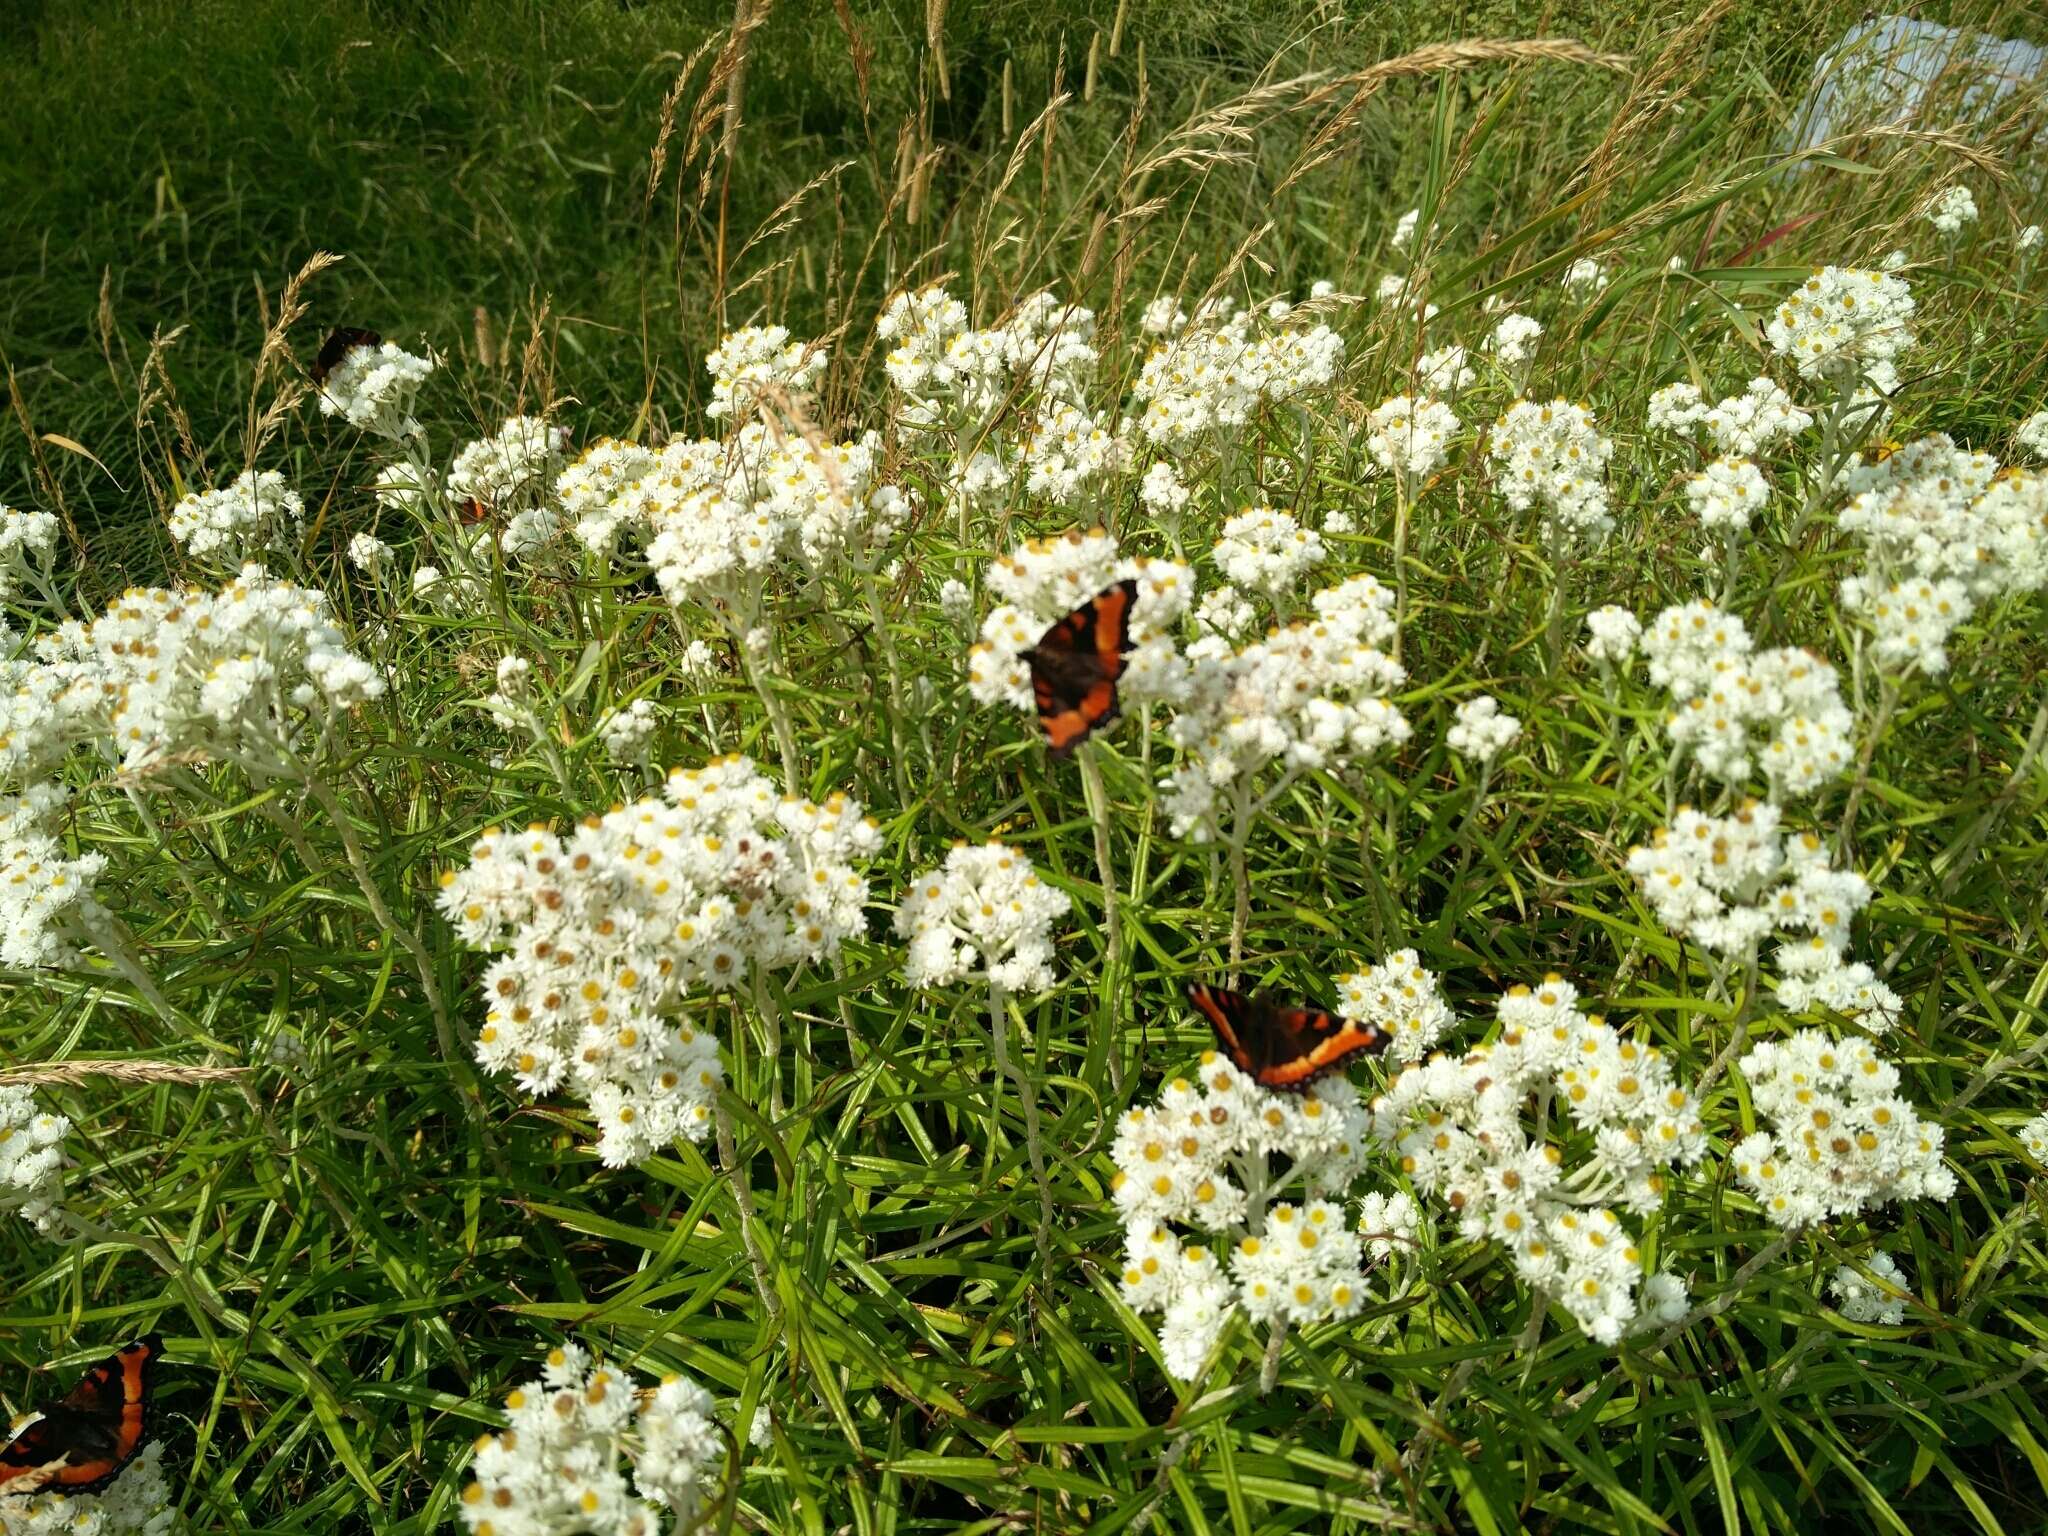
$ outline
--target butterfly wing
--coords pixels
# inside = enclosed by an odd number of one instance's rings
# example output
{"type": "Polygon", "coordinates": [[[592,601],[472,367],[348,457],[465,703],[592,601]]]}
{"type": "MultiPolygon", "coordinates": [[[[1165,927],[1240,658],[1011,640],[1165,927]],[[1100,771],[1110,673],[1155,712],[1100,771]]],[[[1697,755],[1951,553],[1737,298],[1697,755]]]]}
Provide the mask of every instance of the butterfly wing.
{"type": "Polygon", "coordinates": [[[1375,1027],[1335,1016],[1324,1010],[1275,1006],[1261,998],[1197,983],[1189,986],[1189,998],[1209,1021],[1222,1049],[1243,1072],[1265,1087],[1286,1092],[1302,1092],[1317,1078],[1340,1067],[1354,1055],[1375,1053],[1389,1044],[1389,1037],[1375,1027]]]}
{"type": "Polygon", "coordinates": [[[336,327],[324,340],[309,371],[310,376],[316,385],[324,384],[332,370],[339,365],[345,356],[357,346],[380,346],[383,339],[376,331],[350,327],[336,327]]]}
{"type": "Polygon", "coordinates": [[[0,1490],[23,1492],[50,1489],[82,1494],[104,1488],[139,1450],[148,1432],[154,1367],[162,1352],[162,1338],[152,1333],[93,1366],[61,1401],[42,1407],[42,1416],[0,1451],[0,1490]]]}
{"type": "Polygon", "coordinates": [[[1054,759],[1063,759],[1093,732],[1114,721],[1119,710],[1117,686],[1131,642],[1129,624],[1137,593],[1136,579],[1127,579],[1097,595],[1052,625],[1024,657],[1031,670],[1034,701],[1054,759]]]}

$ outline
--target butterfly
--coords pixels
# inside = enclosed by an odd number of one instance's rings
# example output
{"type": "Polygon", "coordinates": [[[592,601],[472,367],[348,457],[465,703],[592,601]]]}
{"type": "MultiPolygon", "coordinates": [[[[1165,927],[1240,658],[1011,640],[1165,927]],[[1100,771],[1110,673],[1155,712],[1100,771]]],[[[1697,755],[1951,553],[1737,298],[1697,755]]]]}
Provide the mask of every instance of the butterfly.
{"type": "Polygon", "coordinates": [[[324,340],[308,373],[315,385],[324,385],[333,369],[339,366],[349,352],[359,346],[380,346],[383,339],[376,331],[349,327],[336,327],[324,340]]]}
{"type": "Polygon", "coordinates": [[[70,1494],[91,1493],[108,1486],[140,1449],[148,1433],[152,1409],[153,1369],[163,1350],[161,1335],[151,1333],[94,1365],[62,1400],[40,1405],[40,1417],[0,1450],[0,1495],[50,1490],[70,1494]]]}
{"type": "Polygon", "coordinates": [[[1356,1054],[1376,1054],[1386,1048],[1392,1038],[1377,1027],[1338,1017],[1319,1009],[1279,1006],[1261,997],[1195,983],[1187,988],[1190,1001],[1208,1018],[1221,1048],[1237,1066],[1265,1088],[1299,1093],[1320,1076],[1338,1069],[1356,1054]]]}
{"type": "Polygon", "coordinates": [[[1118,712],[1117,682],[1125,667],[1124,657],[1132,648],[1129,626],[1139,584],[1133,577],[1108,588],[1053,624],[1021,658],[1029,665],[1039,719],[1055,761],[1067,757],[1091,733],[1115,720],[1118,712]]]}

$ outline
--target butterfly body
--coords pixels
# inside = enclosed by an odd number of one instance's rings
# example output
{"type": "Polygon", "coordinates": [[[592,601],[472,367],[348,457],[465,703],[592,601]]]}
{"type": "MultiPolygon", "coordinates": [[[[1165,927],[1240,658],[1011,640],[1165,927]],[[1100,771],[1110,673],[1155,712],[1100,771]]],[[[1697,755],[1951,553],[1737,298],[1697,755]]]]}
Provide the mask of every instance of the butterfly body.
{"type": "Polygon", "coordinates": [[[1021,654],[1031,673],[1034,702],[1054,760],[1065,759],[1091,734],[1115,721],[1120,709],[1116,686],[1131,648],[1130,621],[1139,583],[1132,577],[1104,590],[1048,628],[1035,646],[1021,654]]]}
{"type": "Polygon", "coordinates": [[[107,1486],[139,1451],[148,1435],[152,1410],[153,1368],[162,1355],[162,1337],[153,1334],[128,1345],[91,1368],[62,1400],[39,1406],[40,1417],[0,1449],[0,1496],[46,1491],[76,1494],[93,1493],[107,1486]]]}
{"type": "Polygon", "coordinates": [[[1262,1086],[1282,1092],[1302,1092],[1317,1079],[1344,1066],[1355,1056],[1379,1053],[1390,1043],[1390,1037],[1374,1026],[1339,1017],[1325,1010],[1277,1005],[1263,997],[1195,983],[1188,986],[1188,998],[1209,1021],[1222,1051],[1243,1071],[1262,1086]]]}
{"type": "Polygon", "coordinates": [[[324,385],[332,372],[352,350],[359,346],[380,346],[383,339],[380,334],[372,330],[350,327],[336,327],[324,340],[308,373],[316,385],[324,385]]]}

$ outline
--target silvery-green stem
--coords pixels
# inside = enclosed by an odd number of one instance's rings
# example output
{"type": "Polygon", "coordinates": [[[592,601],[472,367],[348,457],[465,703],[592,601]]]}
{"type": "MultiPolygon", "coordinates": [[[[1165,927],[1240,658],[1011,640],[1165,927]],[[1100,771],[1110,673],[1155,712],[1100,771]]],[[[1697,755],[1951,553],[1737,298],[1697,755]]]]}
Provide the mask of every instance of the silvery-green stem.
{"type": "Polygon", "coordinates": [[[1262,1364],[1259,1383],[1259,1395],[1264,1396],[1272,1391],[1277,1382],[1287,1329],[1287,1320],[1283,1317],[1274,1320],[1271,1326],[1262,1364]]]}
{"type": "Polygon", "coordinates": [[[779,1325],[781,1321],[781,1300],[774,1287],[769,1268],[758,1238],[758,1218],[745,1165],[738,1156],[730,1114],[722,1097],[714,1102],[714,1134],[721,1165],[728,1176],[740,1224],[742,1244],[748,1260],[756,1292],[772,1323],[779,1325]]]}
{"type": "MultiPolygon", "coordinates": [[[[1102,898],[1106,953],[1106,970],[1111,982],[1108,992],[1113,1008],[1121,993],[1115,982],[1123,954],[1118,883],[1111,850],[1108,799],[1098,757],[1098,743],[1090,741],[1081,745],[1077,757],[1093,832],[1094,849],[1102,898]]],[[[1108,1056],[1112,1086],[1120,1092],[1124,1073],[1119,1040],[1113,1040],[1108,1056]]]]}

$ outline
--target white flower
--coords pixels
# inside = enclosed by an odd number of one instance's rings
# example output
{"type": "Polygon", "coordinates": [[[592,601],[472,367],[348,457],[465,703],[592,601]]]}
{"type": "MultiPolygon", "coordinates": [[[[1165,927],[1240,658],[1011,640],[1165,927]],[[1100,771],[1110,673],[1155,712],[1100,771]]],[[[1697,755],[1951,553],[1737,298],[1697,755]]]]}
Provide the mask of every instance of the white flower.
{"type": "Polygon", "coordinates": [[[1815,272],[1798,291],[1778,305],[1764,331],[1773,350],[1792,360],[1803,377],[1849,383],[1870,374],[1877,365],[1891,363],[1912,343],[1913,298],[1904,280],[1886,273],[1830,267],[1815,272]]]}
{"type": "Polygon", "coordinates": [[[2038,1162],[2048,1165],[2048,1112],[2044,1112],[2027,1121],[2016,1134],[2028,1154],[2038,1162]]]}
{"type": "Polygon", "coordinates": [[[1624,665],[1634,657],[1642,636],[1642,625],[1632,612],[1619,606],[1607,605],[1588,613],[1586,624],[1588,637],[1585,643],[1586,653],[1596,662],[1607,665],[1624,665]]]}
{"type": "Polygon", "coordinates": [[[522,1091],[539,1097],[568,1083],[588,1101],[600,1135],[597,1150],[608,1167],[640,1162],[680,1137],[703,1138],[722,1076],[715,1040],[689,1005],[695,991],[732,992],[761,971],[825,962],[863,928],[868,885],[852,865],[878,851],[881,833],[856,803],[836,794],[822,804],[787,797],[745,757],[730,757],[669,775],[665,798],[646,798],[589,819],[565,835],[540,827],[514,833],[489,830],[472,845],[468,867],[443,874],[440,908],[464,943],[499,953],[484,977],[485,1016],[475,1051],[485,1070],[512,1074],[522,1091]]]}
{"type": "Polygon", "coordinates": [[[1605,475],[1614,444],[1600,434],[1588,409],[1561,399],[1542,404],[1521,400],[1510,407],[1489,434],[1489,450],[1498,467],[1497,484],[1513,510],[1542,507],[1547,538],[1556,546],[1602,539],[1612,527],[1605,475]]]}
{"type": "Polygon", "coordinates": [[[1395,251],[1405,253],[1410,249],[1413,243],[1419,220],[1419,209],[1410,209],[1401,215],[1390,238],[1390,244],[1395,251]]]}
{"type": "Polygon", "coordinates": [[[1369,414],[1367,447],[1375,462],[1414,487],[1444,465],[1448,457],[1448,439],[1459,430],[1459,421],[1448,405],[1433,399],[1416,399],[1403,395],[1385,401],[1369,414]]]}
{"type": "MultiPolygon", "coordinates": [[[[43,1112],[28,1087],[0,1084],[0,1212],[16,1212],[46,1235],[60,1230],[64,1195],[63,1172],[65,1164],[62,1142],[71,1125],[64,1116],[43,1112]]],[[[18,966],[22,963],[10,958],[8,964],[18,966]]],[[[0,1529],[12,1529],[1,1522],[0,1529]]]]}
{"type": "Polygon", "coordinates": [[[1730,1152],[1736,1180],[1756,1198],[1767,1219],[1785,1229],[1805,1228],[1830,1217],[1850,1217],[1903,1198],[1945,1200],[1955,1192],[1956,1180],[1944,1163],[1942,1129],[1923,1122],[1915,1108],[1898,1094],[1899,1072],[1862,1040],[1836,1041],[1814,1029],[1755,1045],[1739,1063],[1758,1119],[1771,1127],[1743,1139],[1730,1152]]]}
{"type": "Polygon", "coordinates": [[[607,757],[616,764],[627,765],[645,764],[649,748],[660,723],[660,713],[649,698],[636,698],[627,705],[608,714],[597,729],[607,757]]]}
{"type": "Polygon", "coordinates": [[[690,1529],[723,1460],[725,1439],[716,1424],[712,1396],[686,1376],[674,1373],[649,1390],[624,1371],[594,1361],[573,1343],[552,1349],[541,1377],[514,1388],[504,1399],[508,1430],[479,1438],[470,1468],[474,1481],[464,1489],[458,1508],[474,1536],[542,1536],[571,1531],[599,1536],[654,1536],[661,1531],[690,1529]]]}
{"type": "Polygon", "coordinates": [[[1393,637],[1394,593],[1367,574],[1314,594],[1312,615],[1231,652],[1227,640],[1211,635],[1189,647],[1190,670],[1179,711],[1168,721],[1168,735],[1183,754],[1168,783],[1167,804],[1175,834],[1205,841],[1217,834],[1219,813],[1252,803],[1257,776],[1272,767],[1289,776],[1319,768],[1341,771],[1407,739],[1413,731],[1389,697],[1407,675],[1381,648],[1393,637]]]}
{"type": "Polygon", "coordinates": [[[172,539],[195,558],[235,566],[287,541],[295,543],[301,534],[304,508],[300,495],[286,488],[282,476],[275,471],[246,472],[224,489],[185,495],[169,513],[168,524],[172,539]]]}
{"type": "Polygon", "coordinates": [[[1133,1107],[1119,1121],[1111,1151],[1118,1171],[1110,1187],[1127,1235],[1121,1295],[1136,1311],[1164,1314],[1160,1340],[1168,1371],[1180,1380],[1193,1379],[1233,1316],[1240,1313],[1257,1323],[1307,1324],[1353,1316],[1365,1302],[1364,1231],[1375,1230],[1347,1217],[1340,1200],[1363,1168],[1369,1120],[1348,1080],[1326,1078],[1299,1095],[1264,1090],[1212,1051],[1204,1054],[1198,1078],[1171,1081],[1155,1104],[1133,1107]]]}
{"type": "Polygon", "coordinates": [[[1156,515],[1173,518],[1181,513],[1189,501],[1191,492],[1181,481],[1173,464],[1166,460],[1157,460],[1149,467],[1140,485],[1140,500],[1156,515]]]}
{"type": "Polygon", "coordinates": [[[1516,740],[1522,732],[1522,724],[1518,718],[1500,711],[1498,701],[1488,695],[1476,695],[1460,703],[1455,711],[1455,721],[1445,737],[1451,750],[1477,763],[1490,762],[1516,740]]]}
{"type": "Polygon", "coordinates": [[[1978,220],[1978,208],[1968,187],[1958,183],[1947,187],[1931,201],[1924,211],[1924,215],[1938,232],[1947,237],[1957,237],[1965,226],[1978,220]]]}
{"type": "Polygon", "coordinates": [[[1608,285],[1609,280],[1598,261],[1587,256],[1576,260],[1568,266],[1561,281],[1566,290],[1574,293],[1587,290],[1597,293],[1608,285]]]}
{"type": "Polygon", "coordinates": [[[1688,505],[1704,530],[1727,536],[1747,530],[1756,511],[1768,501],[1770,488],[1756,464],[1747,458],[1719,458],[1685,481],[1684,492],[1688,505]]]}
{"type": "Polygon", "coordinates": [[[1404,1192],[1387,1195],[1374,1191],[1366,1194],[1361,1201],[1358,1225],[1367,1252],[1376,1262],[1399,1258],[1414,1253],[1423,1213],[1413,1197],[1404,1192]]]}
{"type": "Polygon", "coordinates": [[[1372,1106],[1375,1138],[1395,1148],[1401,1169],[1418,1191],[1442,1199],[1466,1238],[1495,1241],[1526,1284],[1558,1301],[1590,1337],[1609,1345],[1669,1308],[1672,1282],[1644,1278],[1637,1242],[1603,1200],[1613,1200],[1637,1215],[1661,1210],[1672,1170],[1694,1166],[1706,1153],[1706,1134],[1694,1101],[1656,1048],[1635,1042],[1578,1008],[1576,990],[1553,974],[1538,988],[1518,985],[1498,1001],[1498,1038],[1457,1058],[1440,1054],[1403,1070],[1372,1106]],[[1539,1096],[1553,1107],[1540,1123],[1530,1107],[1539,1096]],[[1580,1147],[1576,1164],[1567,1166],[1569,1146],[1580,1147]]]}
{"type": "Polygon", "coordinates": [[[1466,351],[1462,346],[1448,345],[1423,354],[1416,363],[1415,378],[1421,392],[1429,396],[1454,395],[1475,383],[1477,375],[1469,365],[1466,351]]]}
{"type": "Polygon", "coordinates": [[[1844,1316],[1854,1322],[1898,1327],[1906,1321],[1906,1302],[1911,1295],[1909,1279],[1889,1254],[1879,1250],[1871,1253],[1860,1270],[1847,1264],[1836,1267],[1828,1289],[1839,1299],[1844,1316]]]}
{"type": "Polygon", "coordinates": [[[0,1531],[9,1536],[170,1536],[177,1515],[171,1489],[162,1467],[162,1442],[151,1439],[106,1488],[96,1493],[70,1494],[52,1491],[10,1495],[0,1488],[0,1531]]]}
{"type": "Polygon", "coordinates": [[[752,414],[758,403],[786,415],[791,401],[806,398],[825,371],[829,360],[821,344],[790,341],[790,332],[780,324],[762,327],[744,327],[727,335],[705,358],[705,369],[713,376],[712,397],[705,414],[714,419],[752,414]]]}
{"type": "Polygon", "coordinates": [[[1670,690],[1673,702],[1664,726],[1674,744],[1692,755],[1709,775],[1728,784],[1742,784],[1760,770],[1779,796],[1809,794],[1844,773],[1851,759],[1852,718],[1841,698],[1835,668],[1809,651],[1787,647],[1757,652],[1742,622],[1703,600],[1663,610],[1646,631],[1644,641],[1652,682],[1670,690]]]}
{"type": "Polygon", "coordinates": [[[1071,909],[1068,896],[1042,882],[1028,856],[995,841],[979,846],[956,846],[941,867],[914,877],[899,905],[895,928],[909,943],[904,974],[912,987],[941,987],[973,973],[985,973],[992,984],[1009,993],[1044,993],[1055,984],[1051,927],[1071,909]]]}
{"type": "Polygon", "coordinates": [[[1543,333],[1542,325],[1531,317],[1517,313],[1509,313],[1498,322],[1487,343],[1487,349],[1501,366],[1512,373],[1524,369],[1534,358],[1536,347],[1543,333]]]}
{"type": "Polygon", "coordinates": [[[395,439],[419,433],[420,427],[410,414],[416,394],[436,365],[428,358],[408,353],[392,342],[353,346],[331,370],[319,390],[319,405],[323,414],[341,417],[353,426],[372,435],[395,439]]]}
{"type": "Polygon", "coordinates": [[[502,536],[508,555],[523,554],[551,538],[560,521],[553,507],[544,503],[561,465],[561,433],[540,417],[508,417],[491,437],[471,442],[459,450],[445,480],[446,494],[457,503],[473,501],[519,532],[502,536]]]}
{"type": "Polygon", "coordinates": [[[12,597],[22,576],[33,569],[46,575],[59,532],[59,521],[51,512],[23,511],[0,504],[0,601],[12,597]]]}
{"type": "Polygon", "coordinates": [[[348,560],[361,571],[373,574],[389,568],[395,562],[395,554],[389,545],[368,532],[359,532],[351,538],[347,551],[348,560]]]}
{"type": "Polygon", "coordinates": [[[1309,568],[1324,559],[1325,550],[1318,532],[1302,528],[1291,513],[1260,506],[1249,507],[1226,522],[1213,552],[1218,566],[1233,583],[1276,598],[1292,591],[1309,568]]]}
{"type": "Polygon", "coordinates": [[[1140,408],[1135,425],[1146,442],[1170,449],[1191,448],[1212,432],[1243,427],[1261,404],[1284,401],[1327,388],[1334,380],[1345,349],[1342,339],[1329,326],[1318,323],[1305,327],[1270,322],[1261,330],[1258,316],[1222,303],[1195,316],[1152,349],[1132,389],[1140,408]]]}
{"type": "Polygon", "coordinates": [[[1651,430],[1689,431],[1703,419],[1707,412],[1700,389],[1690,382],[1677,382],[1657,389],[1650,397],[1647,412],[1647,424],[1651,430]]]}
{"type": "Polygon", "coordinates": [[[1812,426],[1813,416],[1794,405],[1786,392],[1771,379],[1761,376],[1752,380],[1742,395],[1726,397],[1698,418],[1717,450],[1725,456],[1752,456],[1768,452],[1777,442],[1797,436],[1812,426]]]}
{"type": "Polygon", "coordinates": [[[12,688],[0,689],[0,777],[28,781],[55,766],[74,745],[93,741],[106,758],[136,770],[182,755],[238,757],[271,765],[299,746],[309,718],[318,719],[383,694],[385,679],[346,647],[323,594],[272,577],[251,564],[220,590],[132,588],[89,624],[69,623],[39,639],[36,660],[8,663],[12,688]]]}
{"type": "Polygon", "coordinates": [[[2038,461],[2048,463],[2048,409],[2034,413],[2023,421],[2014,431],[2014,445],[2038,461]]]}
{"type": "Polygon", "coordinates": [[[2015,249],[2020,252],[2028,252],[2039,248],[2043,242],[2043,227],[2039,224],[2030,224],[2019,231],[2015,238],[2015,249]]]}
{"type": "Polygon", "coordinates": [[[1374,1026],[1390,1037],[1389,1056],[1398,1061],[1419,1062],[1455,1020],[1435,976],[1420,965],[1418,954],[1411,948],[1394,952],[1380,964],[1363,971],[1338,976],[1335,980],[1342,1013],[1357,1022],[1374,1026]]]}
{"type": "Polygon", "coordinates": [[[1109,427],[1074,404],[1061,400],[1049,400],[1030,423],[1020,442],[1020,460],[1026,474],[1026,487],[1030,494],[1041,496],[1056,505],[1068,505],[1094,490],[1102,479],[1122,471],[1126,461],[1126,445],[1109,427]]]}

